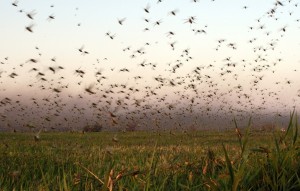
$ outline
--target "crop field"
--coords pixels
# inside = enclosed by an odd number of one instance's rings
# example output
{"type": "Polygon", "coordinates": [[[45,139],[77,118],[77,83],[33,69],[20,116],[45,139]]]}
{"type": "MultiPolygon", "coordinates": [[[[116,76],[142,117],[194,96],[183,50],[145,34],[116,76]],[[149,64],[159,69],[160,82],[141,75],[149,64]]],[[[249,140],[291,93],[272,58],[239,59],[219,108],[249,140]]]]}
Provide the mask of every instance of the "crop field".
{"type": "Polygon", "coordinates": [[[275,130],[270,132],[253,130],[249,124],[248,128],[241,129],[237,127],[227,131],[150,132],[102,132],[96,133],[42,132],[38,139],[34,139],[34,133],[0,133],[0,190],[298,190],[300,186],[299,172],[300,173],[298,132],[297,121],[292,118],[285,131],[275,130]]]}
{"type": "Polygon", "coordinates": [[[56,0],[46,1],[0,0],[0,132],[0,191],[87,191],[91,190],[112,191],[197,191],[205,190],[240,191],[272,190],[277,191],[293,190],[300,191],[300,145],[297,113],[300,105],[300,0],[253,0],[249,1],[233,0],[152,0],[108,1],[56,0]]]}

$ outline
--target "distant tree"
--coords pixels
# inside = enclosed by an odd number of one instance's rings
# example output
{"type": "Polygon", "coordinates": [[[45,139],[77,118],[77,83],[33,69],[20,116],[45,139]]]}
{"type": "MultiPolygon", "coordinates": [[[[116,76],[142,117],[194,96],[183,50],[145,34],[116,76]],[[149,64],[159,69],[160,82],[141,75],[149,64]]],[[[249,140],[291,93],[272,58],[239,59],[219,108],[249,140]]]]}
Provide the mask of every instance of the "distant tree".
{"type": "Polygon", "coordinates": [[[263,124],[260,128],[261,131],[269,131],[267,132],[273,131],[277,128],[276,127],[274,124],[268,123],[267,124],[263,124]]]}
{"type": "Polygon", "coordinates": [[[136,131],[138,125],[135,123],[128,123],[126,127],[126,131],[127,131],[131,132],[136,131]]]}
{"type": "Polygon", "coordinates": [[[97,123],[95,124],[93,126],[87,125],[83,128],[84,133],[85,132],[101,132],[103,128],[103,126],[97,123]]]}

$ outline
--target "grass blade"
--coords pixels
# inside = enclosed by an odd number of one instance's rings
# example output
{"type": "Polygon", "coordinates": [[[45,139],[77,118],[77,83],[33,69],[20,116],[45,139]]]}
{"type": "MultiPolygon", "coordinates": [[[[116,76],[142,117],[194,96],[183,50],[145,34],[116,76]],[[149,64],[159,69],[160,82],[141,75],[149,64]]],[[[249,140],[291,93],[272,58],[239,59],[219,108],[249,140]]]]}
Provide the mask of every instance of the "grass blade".
{"type": "Polygon", "coordinates": [[[293,139],[293,146],[296,142],[298,137],[298,123],[297,116],[296,114],[295,125],[295,129],[293,139]]]}
{"type": "Polygon", "coordinates": [[[242,150],[242,135],[237,125],[236,119],[234,117],[235,130],[236,132],[238,137],[241,150],[242,150]]]}
{"type": "Polygon", "coordinates": [[[102,184],[104,184],[104,182],[97,176],[91,171],[79,163],[77,163],[77,164],[91,175],[98,181],[102,184]]]}
{"type": "Polygon", "coordinates": [[[234,172],[230,159],[229,159],[227,151],[223,143],[222,145],[225,156],[227,166],[230,176],[230,181],[232,187],[234,180],[234,172]]]}
{"type": "Polygon", "coordinates": [[[247,143],[248,143],[250,130],[251,126],[251,118],[250,116],[248,123],[246,131],[246,134],[244,140],[242,142],[242,149],[241,156],[243,159],[243,157],[247,143]]]}
{"type": "Polygon", "coordinates": [[[287,136],[290,132],[292,128],[293,124],[293,121],[295,109],[290,116],[289,124],[285,134],[282,140],[280,141],[284,141],[287,136]]]}

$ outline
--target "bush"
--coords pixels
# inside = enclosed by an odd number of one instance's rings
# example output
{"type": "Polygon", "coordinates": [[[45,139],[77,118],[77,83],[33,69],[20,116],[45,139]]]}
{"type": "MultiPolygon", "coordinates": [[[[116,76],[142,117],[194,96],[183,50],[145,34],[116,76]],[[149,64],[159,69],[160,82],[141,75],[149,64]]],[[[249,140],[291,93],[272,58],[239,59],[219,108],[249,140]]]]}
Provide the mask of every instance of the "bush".
{"type": "Polygon", "coordinates": [[[86,125],[83,129],[84,132],[101,132],[103,128],[103,126],[99,124],[96,124],[92,126],[88,125],[86,125]]]}

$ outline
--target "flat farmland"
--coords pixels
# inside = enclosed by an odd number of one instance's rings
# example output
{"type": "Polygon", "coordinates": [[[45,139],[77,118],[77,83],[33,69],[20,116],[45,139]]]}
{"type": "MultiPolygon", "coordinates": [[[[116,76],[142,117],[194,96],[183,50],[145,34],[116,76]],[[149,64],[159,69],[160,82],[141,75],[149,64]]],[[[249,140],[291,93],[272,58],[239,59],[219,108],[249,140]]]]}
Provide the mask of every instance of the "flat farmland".
{"type": "Polygon", "coordinates": [[[284,132],[277,130],[267,132],[248,129],[235,129],[224,131],[176,131],[154,132],[148,131],[126,132],[101,132],[97,133],[63,132],[42,132],[38,138],[34,138],[35,133],[0,133],[0,190],[7,190],[259,190],[288,190],[300,188],[299,169],[299,157],[297,124],[290,123],[288,131],[284,132]]]}

